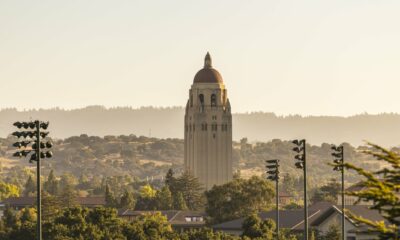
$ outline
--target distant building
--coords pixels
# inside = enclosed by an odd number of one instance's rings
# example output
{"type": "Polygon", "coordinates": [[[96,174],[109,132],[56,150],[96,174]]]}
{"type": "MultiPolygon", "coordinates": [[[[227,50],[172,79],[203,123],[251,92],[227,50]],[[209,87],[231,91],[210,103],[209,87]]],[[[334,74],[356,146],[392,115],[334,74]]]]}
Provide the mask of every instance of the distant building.
{"type": "Polygon", "coordinates": [[[220,185],[232,180],[232,121],[231,108],[224,83],[222,77],[218,71],[212,67],[212,61],[208,52],[204,62],[204,68],[197,72],[194,78],[194,81],[189,92],[189,99],[186,105],[184,133],[185,143],[185,166],[187,170],[191,171],[193,175],[199,179],[206,189],[210,189],[215,185],[220,185]]]}

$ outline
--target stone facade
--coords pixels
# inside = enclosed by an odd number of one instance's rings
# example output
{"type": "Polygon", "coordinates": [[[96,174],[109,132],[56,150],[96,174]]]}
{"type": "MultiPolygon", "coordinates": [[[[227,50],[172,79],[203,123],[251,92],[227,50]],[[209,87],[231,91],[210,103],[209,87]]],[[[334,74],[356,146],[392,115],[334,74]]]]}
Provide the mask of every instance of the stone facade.
{"type": "Polygon", "coordinates": [[[221,76],[218,71],[212,68],[210,55],[207,53],[204,66],[196,75],[193,83],[189,92],[189,99],[186,104],[184,133],[185,143],[185,166],[203,185],[205,189],[209,189],[216,185],[224,184],[232,179],[232,122],[231,109],[226,89],[221,76]]]}

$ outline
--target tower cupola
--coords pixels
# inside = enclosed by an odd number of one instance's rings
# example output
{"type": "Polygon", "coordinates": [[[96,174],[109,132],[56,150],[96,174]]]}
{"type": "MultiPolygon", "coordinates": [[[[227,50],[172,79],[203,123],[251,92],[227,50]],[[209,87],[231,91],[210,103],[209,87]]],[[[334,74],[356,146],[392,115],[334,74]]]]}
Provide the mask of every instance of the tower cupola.
{"type": "Polygon", "coordinates": [[[212,67],[212,60],[210,55],[208,51],[207,53],[204,60],[204,65],[203,69],[199,70],[195,76],[194,79],[194,83],[223,83],[223,80],[221,75],[217,70],[212,67]]]}

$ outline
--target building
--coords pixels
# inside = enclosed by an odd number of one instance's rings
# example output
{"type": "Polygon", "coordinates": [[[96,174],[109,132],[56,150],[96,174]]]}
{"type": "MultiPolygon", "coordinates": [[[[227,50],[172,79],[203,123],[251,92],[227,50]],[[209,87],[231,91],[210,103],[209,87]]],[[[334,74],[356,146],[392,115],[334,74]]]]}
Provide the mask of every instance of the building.
{"type": "Polygon", "coordinates": [[[209,189],[216,185],[224,184],[232,179],[232,121],[231,108],[224,83],[221,75],[217,70],[212,67],[212,60],[208,52],[204,61],[204,68],[198,71],[194,78],[193,83],[189,92],[189,99],[186,104],[184,133],[185,145],[185,167],[204,185],[205,189],[209,189]]]}
{"type": "MultiPolygon", "coordinates": [[[[378,233],[370,230],[369,226],[355,222],[345,214],[345,236],[347,240],[369,240],[378,239],[378,233]]],[[[326,233],[331,225],[341,226],[341,219],[342,215],[341,206],[332,205],[319,216],[312,224],[313,227],[318,229],[322,233],[326,233]]],[[[374,222],[383,222],[388,223],[377,210],[370,209],[368,205],[346,205],[345,209],[349,211],[353,214],[370,220],[374,222]]]]}
{"type": "Polygon", "coordinates": [[[148,214],[154,214],[158,212],[165,216],[167,220],[175,230],[181,231],[181,230],[198,228],[205,227],[206,223],[205,218],[206,218],[206,214],[202,212],[194,211],[171,210],[157,211],[139,211],[120,209],[118,212],[118,216],[123,219],[129,221],[133,221],[139,217],[148,214]]]}
{"type": "MultiPolygon", "coordinates": [[[[302,233],[304,228],[304,209],[296,209],[294,210],[280,210],[279,214],[280,222],[280,228],[289,230],[294,233],[302,233]]],[[[225,222],[214,225],[211,227],[216,231],[222,231],[229,234],[236,235],[241,235],[243,232],[242,226],[245,219],[245,217],[225,222]]],[[[308,213],[308,219],[309,223],[310,223],[317,219],[331,204],[327,203],[322,203],[317,206],[310,207],[308,213]]],[[[266,212],[264,211],[258,213],[258,215],[262,220],[271,219],[276,221],[276,214],[275,210],[266,212]]]]}
{"type": "MultiPolygon", "coordinates": [[[[327,202],[319,202],[309,207],[308,215],[309,227],[314,230],[322,234],[326,234],[332,225],[341,227],[341,207],[327,202]]],[[[304,209],[299,209],[297,210],[280,210],[280,227],[289,230],[293,233],[297,233],[301,234],[304,230],[304,209]]],[[[356,223],[347,216],[345,216],[345,222],[346,240],[368,240],[377,239],[378,233],[370,231],[367,225],[356,223]]],[[[387,223],[385,219],[381,216],[377,210],[370,209],[368,205],[350,205],[344,207],[354,214],[375,221],[383,221],[387,223]]],[[[216,231],[221,231],[235,235],[241,235],[243,231],[242,226],[244,218],[241,218],[225,222],[211,226],[216,231]]],[[[263,220],[268,219],[276,220],[275,210],[265,212],[261,212],[257,215],[263,220]]]]}

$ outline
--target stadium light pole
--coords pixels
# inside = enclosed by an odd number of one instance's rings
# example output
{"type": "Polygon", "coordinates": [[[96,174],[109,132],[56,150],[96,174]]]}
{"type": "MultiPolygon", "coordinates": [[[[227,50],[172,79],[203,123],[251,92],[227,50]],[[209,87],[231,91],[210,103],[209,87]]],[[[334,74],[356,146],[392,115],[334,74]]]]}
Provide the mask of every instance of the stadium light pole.
{"type": "Polygon", "coordinates": [[[280,240],[279,239],[279,221],[280,223],[279,216],[279,177],[280,179],[279,172],[279,161],[278,159],[274,159],[272,160],[266,160],[266,164],[267,174],[268,174],[267,179],[272,180],[270,181],[275,181],[276,185],[276,239],[280,240]]]}
{"type": "Polygon", "coordinates": [[[52,147],[51,141],[43,142],[40,140],[46,138],[49,133],[41,130],[45,130],[49,127],[49,122],[43,122],[36,120],[37,121],[25,122],[15,122],[13,125],[19,129],[25,129],[25,130],[13,132],[12,135],[18,138],[18,141],[13,144],[13,146],[18,148],[18,151],[13,154],[14,157],[26,157],[30,156],[29,161],[31,163],[36,161],[37,169],[37,227],[37,240],[42,240],[41,217],[41,185],[40,178],[41,174],[40,171],[41,159],[47,158],[51,158],[53,154],[51,151],[47,151],[52,147]]]}
{"type": "Polygon", "coordinates": [[[297,146],[292,149],[296,153],[295,158],[297,161],[295,164],[296,168],[303,169],[304,191],[304,240],[308,240],[308,234],[309,236],[308,229],[308,216],[307,185],[307,179],[306,148],[306,141],[307,140],[304,139],[300,140],[294,140],[291,142],[297,146]]]}
{"type": "Polygon", "coordinates": [[[344,149],[343,145],[338,146],[332,145],[331,150],[332,148],[333,152],[331,155],[334,157],[334,166],[333,170],[336,171],[340,171],[341,173],[341,196],[342,204],[341,209],[342,213],[341,220],[342,240],[346,239],[345,238],[345,216],[344,209],[345,211],[344,184],[344,149]]]}

